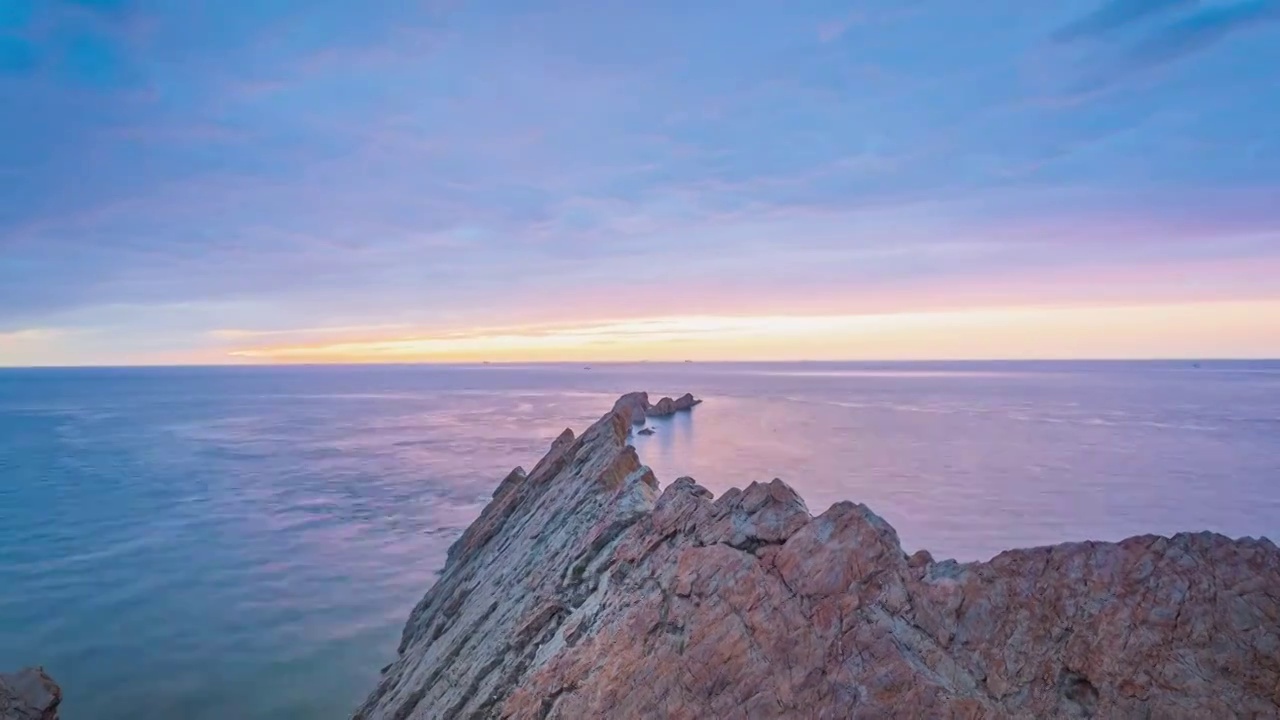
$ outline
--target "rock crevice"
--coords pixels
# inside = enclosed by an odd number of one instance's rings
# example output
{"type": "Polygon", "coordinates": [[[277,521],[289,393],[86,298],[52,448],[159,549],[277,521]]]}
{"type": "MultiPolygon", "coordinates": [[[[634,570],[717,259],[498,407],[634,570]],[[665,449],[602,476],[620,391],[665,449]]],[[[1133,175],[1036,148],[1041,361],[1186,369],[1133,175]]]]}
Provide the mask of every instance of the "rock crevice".
{"type": "Polygon", "coordinates": [[[398,656],[356,716],[362,720],[446,718],[715,717],[775,718],[1280,717],[1280,551],[1271,542],[1201,533],[1008,551],[984,563],[936,562],[926,551],[906,556],[892,527],[865,506],[843,501],[814,517],[797,494],[781,479],[732,490],[717,498],[690,478],[679,478],[663,491],[626,442],[630,426],[652,408],[643,393],[632,393],[578,438],[567,430],[528,475],[517,469],[502,482],[491,503],[451,549],[444,572],[410,616],[398,656]]]}

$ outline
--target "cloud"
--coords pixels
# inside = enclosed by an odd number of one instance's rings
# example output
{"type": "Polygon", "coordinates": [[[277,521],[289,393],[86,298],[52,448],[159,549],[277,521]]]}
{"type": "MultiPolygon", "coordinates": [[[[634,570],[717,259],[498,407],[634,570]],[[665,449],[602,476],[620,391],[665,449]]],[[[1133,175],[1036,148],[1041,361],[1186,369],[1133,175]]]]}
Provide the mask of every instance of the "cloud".
{"type": "Polygon", "coordinates": [[[77,339],[87,337],[91,334],[83,330],[52,327],[29,327],[6,331],[0,331],[0,367],[60,364],[57,360],[58,356],[64,355],[67,348],[72,347],[77,339]]]}
{"type": "Polygon", "coordinates": [[[1127,304],[1099,307],[1086,305],[952,308],[941,312],[909,312],[743,315],[681,315],[548,327],[476,329],[465,333],[439,333],[393,338],[233,350],[230,357],[259,362],[455,362],[552,360],[613,361],[703,359],[846,359],[1079,357],[1084,347],[1087,357],[1183,357],[1206,354],[1198,350],[1206,342],[1216,357],[1272,357],[1280,344],[1279,300],[1220,303],[1127,304]]]}
{"type": "Polygon", "coordinates": [[[1097,98],[1099,93],[1123,81],[1206,50],[1241,31],[1280,21],[1280,0],[1246,0],[1227,4],[1219,4],[1204,8],[1150,31],[1117,53],[1103,53],[1093,60],[1094,69],[1074,89],[1074,96],[1097,98]]]}
{"type": "Polygon", "coordinates": [[[1064,26],[1053,34],[1055,41],[1068,42],[1098,36],[1167,11],[1196,6],[1200,0],[1109,0],[1093,12],[1064,26]]]}
{"type": "Polygon", "coordinates": [[[133,2],[126,0],[50,0],[39,2],[10,1],[0,7],[0,31],[8,42],[19,40],[34,54],[51,66],[59,63],[110,64],[113,70],[123,60],[116,55],[128,40],[136,38],[142,17],[134,11],[133,2]]]}
{"type": "MultiPolygon", "coordinates": [[[[1019,54],[1036,46],[1054,71],[1079,73],[1060,58],[1085,53],[1125,55],[1108,78],[1231,30],[1171,31],[1131,50],[1112,41],[1146,29],[1163,9],[1119,1],[1085,25],[1106,43],[1044,43],[1044,11],[1006,5],[897,12],[898,3],[869,1],[859,6],[876,28],[865,43],[834,42],[858,17],[825,24],[819,11],[750,0],[727,21],[723,6],[634,4],[484,13],[465,6],[427,13],[419,3],[321,4],[282,0],[273,3],[115,4],[116,10],[40,11],[26,35],[39,66],[21,79],[0,78],[15,109],[0,115],[0,136],[24,138],[0,148],[0,322],[9,327],[114,323],[120,336],[204,347],[327,337],[379,326],[502,325],[568,313],[611,315],[636,304],[664,312],[725,311],[743,303],[815,306],[832,291],[849,302],[886,304],[846,288],[874,289],[893,300],[962,278],[1037,277],[1055,267],[1150,262],[1153,236],[1172,253],[1222,254],[1224,234],[1265,229],[1280,221],[1274,206],[1227,214],[1241,195],[1275,188],[1280,152],[1256,109],[1270,82],[1261,69],[1278,59],[1266,46],[1206,100],[1182,82],[1055,107],[1034,104],[1037,83],[1019,74],[1019,54]],[[65,51],[87,34],[75,63],[65,51]]],[[[1223,69],[1182,63],[1169,72],[1215,74],[1223,69]]],[[[1214,13],[1191,15],[1212,26],[1214,13]]]]}
{"type": "Polygon", "coordinates": [[[332,326],[309,328],[291,328],[268,330],[234,329],[235,328],[209,330],[209,336],[216,339],[236,341],[255,340],[285,337],[309,336],[345,335],[381,332],[411,327],[402,323],[343,326],[332,326]]]}
{"type": "Polygon", "coordinates": [[[45,342],[66,335],[66,331],[55,328],[26,328],[19,330],[0,332],[0,346],[16,345],[35,342],[45,342]]]}
{"type": "Polygon", "coordinates": [[[1130,70],[1139,69],[1166,63],[1206,48],[1222,40],[1233,33],[1251,27],[1280,20],[1280,0],[1255,0],[1227,5],[1218,5],[1201,11],[1168,25],[1139,42],[1127,55],[1130,70]]]}

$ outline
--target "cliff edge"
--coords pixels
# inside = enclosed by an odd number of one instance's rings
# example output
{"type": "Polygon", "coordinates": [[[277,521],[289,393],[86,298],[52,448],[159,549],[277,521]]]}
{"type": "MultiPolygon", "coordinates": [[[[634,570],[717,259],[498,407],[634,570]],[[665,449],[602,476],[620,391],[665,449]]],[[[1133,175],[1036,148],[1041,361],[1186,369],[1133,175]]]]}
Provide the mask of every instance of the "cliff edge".
{"type": "Polygon", "coordinates": [[[843,501],[814,518],[798,495],[780,479],[731,490],[718,498],[686,477],[662,489],[626,441],[635,415],[648,410],[647,399],[632,393],[579,437],[566,429],[531,472],[516,468],[500,484],[487,508],[451,548],[443,574],[410,615],[396,658],[355,717],[360,720],[411,720],[433,718],[1280,718],[1280,550],[1268,540],[1232,539],[1209,533],[1135,537],[1118,543],[1087,542],[1005,552],[987,562],[963,564],[904,553],[894,529],[865,506],[843,501]]]}
{"type": "Polygon", "coordinates": [[[61,689],[45,672],[42,668],[26,668],[16,673],[8,674],[0,674],[0,720],[58,720],[58,707],[61,701],[61,689]]]}

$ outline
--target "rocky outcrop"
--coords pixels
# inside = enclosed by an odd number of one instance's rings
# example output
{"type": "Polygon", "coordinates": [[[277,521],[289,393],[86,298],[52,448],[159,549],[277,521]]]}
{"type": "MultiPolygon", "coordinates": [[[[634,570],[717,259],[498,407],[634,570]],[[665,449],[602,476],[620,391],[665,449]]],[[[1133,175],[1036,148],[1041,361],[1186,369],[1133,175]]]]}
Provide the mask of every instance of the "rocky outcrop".
{"type": "Polygon", "coordinates": [[[615,403],[613,412],[623,417],[628,424],[643,424],[648,411],[651,406],[648,399],[648,394],[644,392],[631,392],[620,397],[615,403]]]}
{"type": "Polygon", "coordinates": [[[61,688],[39,667],[24,669],[14,674],[0,674],[0,720],[58,720],[58,707],[61,701],[61,688]]]}
{"type": "Polygon", "coordinates": [[[355,717],[367,720],[446,718],[1231,718],[1280,718],[1280,551],[1268,540],[1233,540],[1209,533],[1137,537],[1118,543],[1081,543],[1006,552],[985,563],[936,562],[926,551],[906,556],[892,527],[866,507],[845,501],[813,517],[800,497],[780,479],[732,490],[718,498],[686,477],[663,490],[626,441],[636,402],[617,408],[577,438],[567,430],[531,472],[512,471],[479,518],[452,547],[442,576],[411,614],[397,658],[355,717]]]}
{"type": "Polygon", "coordinates": [[[632,424],[644,424],[646,417],[664,417],[673,415],[678,412],[688,410],[702,402],[688,393],[675,400],[665,396],[656,403],[650,403],[647,392],[633,392],[624,395],[615,402],[613,412],[620,415],[632,424]]]}
{"type": "Polygon", "coordinates": [[[675,411],[687,410],[700,403],[702,400],[695,399],[693,395],[689,393],[686,393],[674,401],[673,406],[675,411]]]}
{"type": "Polygon", "coordinates": [[[662,417],[669,416],[681,411],[688,410],[702,401],[696,399],[690,394],[687,393],[674,401],[668,397],[664,397],[646,410],[649,417],[662,417]]]}

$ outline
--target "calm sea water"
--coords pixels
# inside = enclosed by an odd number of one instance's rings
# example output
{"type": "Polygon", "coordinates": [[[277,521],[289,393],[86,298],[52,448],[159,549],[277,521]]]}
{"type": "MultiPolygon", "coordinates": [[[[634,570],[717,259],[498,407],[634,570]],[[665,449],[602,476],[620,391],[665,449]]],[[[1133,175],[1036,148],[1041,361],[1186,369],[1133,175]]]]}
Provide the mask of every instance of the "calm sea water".
{"type": "Polygon", "coordinates": [[[908,550],[927,546],[937,556],[984,559],[1007,547],[1197,529],[1280,539],[1280,362],[1214,363],[867,364],[547,366],[29,370],[0,371],[0,669],[43,663],[66,688],[65,720],[344,718],[376,683],[379,668],[391,659],[408,611],[433,580],[450,542],[478,514],[496,482],[516,463],[530,468],[560,429],[586,427],[623,391],[695,392],[708,400],[691,414],[654,423],[658,432],[635,443],[664,483],[688,473],[716,491],[779,475],[802,491],[814,513],[843,498],[866,502],[896,526],[908,550]]]}

